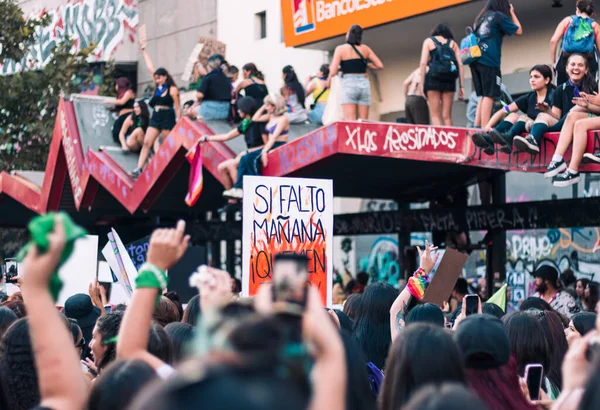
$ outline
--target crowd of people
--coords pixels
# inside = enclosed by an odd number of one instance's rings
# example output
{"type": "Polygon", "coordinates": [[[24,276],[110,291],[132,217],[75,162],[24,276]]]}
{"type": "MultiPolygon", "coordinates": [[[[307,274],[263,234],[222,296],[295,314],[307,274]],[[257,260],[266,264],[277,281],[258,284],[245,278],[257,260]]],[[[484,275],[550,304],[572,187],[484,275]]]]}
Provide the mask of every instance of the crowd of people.
{"type": "MultiPolygon", "coordinates": [[[[169,280],[165,272],[182,257],[190,241],[183,220],[173,229],[157,229],[150,238],[146,264],[140,268],[132,298],[126,305],[109,306],[104,288],[92,282],[88,294],[71,295],[60,312],[54,307],[53,276],[62,259],[66,241],[64,217],[55,215],[47,249],[30,248],[17,279],[21,290],[2,302],[0,309],[0,408],[13,410],[150,409],[233,409],[430,410],[465,409],[471,410],[560,409],[594,410],[600,406],[600,323],[597,319],[598,286],[566,272],[559,278],[556,269],[544,265],[535,272],[536,295],[513,307],[486,302],[478,295],[474,310],[468,306],[470,294],[477,295],[478,284],[459,279],[447,305],[439,306],[421,301],[437,259],[436,248],[427,244],[419,253],[419,268],[400,291],[386,283],[372,282],[365,273],[348,283],[339,309],[324,309],[317,290],[309,286],[299,293],[282,293],[290,283],[264,284],[253,298],[241,298],[229,273],[203,265],[190,276],[190,286],[197,287],[199,293],[183,305],[175,292],[166,292],[169,280]],[[529,374],[535,367],[544,369],[537,379],[529,374]]],[[[284,258],[296,262],[306,259],[299,255],[284,258]]]]}

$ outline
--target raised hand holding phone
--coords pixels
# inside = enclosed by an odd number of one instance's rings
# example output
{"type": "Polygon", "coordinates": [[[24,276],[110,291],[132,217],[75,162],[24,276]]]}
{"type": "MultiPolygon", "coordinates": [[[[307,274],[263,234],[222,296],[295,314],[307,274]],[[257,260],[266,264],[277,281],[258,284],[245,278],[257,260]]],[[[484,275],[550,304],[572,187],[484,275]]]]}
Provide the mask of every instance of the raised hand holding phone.
{"type": "Polygon", "coordinates": [[[525,380],[526,382],[530,400],[532,401],[536,401],[540,399],[540,392],[542,385],[544,370],[542,364],[528,364],[525,369],[525,380]]]}

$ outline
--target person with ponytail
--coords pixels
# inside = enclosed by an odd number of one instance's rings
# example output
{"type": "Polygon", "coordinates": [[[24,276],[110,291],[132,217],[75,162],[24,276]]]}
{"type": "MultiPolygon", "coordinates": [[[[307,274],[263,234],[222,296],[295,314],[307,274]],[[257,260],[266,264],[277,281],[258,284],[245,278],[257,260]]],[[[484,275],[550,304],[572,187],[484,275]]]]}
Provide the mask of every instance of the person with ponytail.
{"type": "Polygon", "coordinates": [[[310,108],[309,118],[312,124],[323,125],[322,121],[322,117],[326,107],[330,92],[329,88],[327,86],[327,80],[330,71],[329,64],[322,64],[318,73],[314,76],[309,76],[305,82],[304,86],[306,95],[312,94],[313,99],[313,103],[310,108]]]}
{"type": "Polygon", "coordinates": [[[556,151],[545,175],[546,178],[552,178],[567,168],[561,157],[572,142],[574,122],[588,115],[584,110],[579,108],[572,110],[575,105],[573,99],[580,96],[582,92],[590,94],[597,90],[597,85],[590,75],[587,59],[579,54],[573,54],[568,58],[567,72],[570,78],[567,82],[559,85],[554,93],[552,107],[547,103],[538,103],[536,108],[540,113],[535,120],[530,132],[526,137],[518,136],[514,138],[515,149],[520,152],[527,152],[536,156],[540,151],[539,145],[545,132],[561,132],[561,134],[556,151]]]}
{"type": "Polygon", "coordinates": [[[568,81],[568,77],[566,69],[568,58],[574,53],[582,54],[587,59],[592,77],[595,78],[598,70],[598,65],[595,56],[600,47],[600,32],[598,24],[592,18],[595,14],[594,0],[577,0],[575,14],[567,17],[562,20],[557,27],[550,41],[550,50],[552,65],[556,69],[557,79],[557,84],[561,84],[568,81]],[[560,53],[557,53],[558,43],[561,43],[560,53]]]}
{"type": "Polygon", "coordinates": [[[491,155],[495,152],[494,144],[499,144],[499,151],[509,154],[512,152],[513,139],[518,136],[526,132],[527,125],[531,126],[534,120],[541,112],[536,108],[538,104],[543,102],[549,105],[551,105],[554,88],[552,81],[553,74],[550,66],[546,65],[536,65],[530,71],[530,84],[532,91],[529,93],[520,97],[515,101],[505,106],[494,114],[490,120],[484,127],[482,131],[477,133],[473,134],[472,138],[476,146],[487,146],[483,149],[486,154],[491,155]],[[522,115],[517,114],[520,111],[522,115]]]}
{"type": "Polygon", "coordinates": [[[118,117],[113,124],[112,133],[113,139],[115,142],[119,142],[119,134],[123,124],[132,112],[134,107],[135,95],[132,89],[131,84],[129,79],[125,77],[121,77],[116,80],[115,88],[117,93],[117,99],[108,99],[104,100],[104,104],[113,104],[111,111],[117,113],[118,117]]]}
{"type": "Polygon", "coordinates": [[[145,61],[147,67],[154,80],[156,87],[153,95],[148,105],[153,108],[153,113],[144,138],[137,167],[133,170],[131,174],[134,179],[139,177],[150,155],[150,150],[154,148],[156,152],[160,146],[160,138],[161,134],[165,137],[174,127],[176,123],[181,117],[181,111],[179,91],[173,79],[166,69],[162,68],[155,69],[152,61],[146,49],[146,42],[140,44],[145,61]]]}
{"type": "Polygon", "coordinates": [[[288,65],[283,68],[282,73],[284,81],[284,85],[281,89],[281,95],[284,97],[287,108],[287,116],[291,124],[300,124],[308,121],[308,115],[305,108],[305,102],[306,96],[304,88],[299,81],[296,73],[293,67],[288,65]]]}
{"type": "Polygon", "coordinates": [[[247,63],[242,68],[242,73],[244,80],[238,84],[234,90],[234,93],[237,94],[243,91],[245,97],[251,97],[257,102],[263,101],[268,95],[268,89],[265,83],[263,72],[259,71],[254,63],[247,63]]]}

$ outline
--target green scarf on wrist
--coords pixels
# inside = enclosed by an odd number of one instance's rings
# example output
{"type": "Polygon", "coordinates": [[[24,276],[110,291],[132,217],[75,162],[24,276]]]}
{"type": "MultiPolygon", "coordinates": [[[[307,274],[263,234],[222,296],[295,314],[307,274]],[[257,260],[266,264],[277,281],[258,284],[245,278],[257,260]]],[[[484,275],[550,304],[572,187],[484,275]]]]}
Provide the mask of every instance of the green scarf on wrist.
{"type": "Polygon", "coordinates": [[[75,241],[87,235],[87,231],[73,222],[69,215],[63,212],[57,213],[50,213],[36,217],[27,225],[32,239],[22,248],[17,257],[18,262],[22,262],[32,246],[36,246],[39,253],[43,254],[48,251],[50,245],[48,236],[53,232],[55,219],[57,215],[62,219],[65,235],[65,245],[58,265],[52,275],[49,282],[49,291],[54,301],[56,301],[62,288],[63,283],[58,274],[58,270],[70,257],[74,249],[75,241]]]}

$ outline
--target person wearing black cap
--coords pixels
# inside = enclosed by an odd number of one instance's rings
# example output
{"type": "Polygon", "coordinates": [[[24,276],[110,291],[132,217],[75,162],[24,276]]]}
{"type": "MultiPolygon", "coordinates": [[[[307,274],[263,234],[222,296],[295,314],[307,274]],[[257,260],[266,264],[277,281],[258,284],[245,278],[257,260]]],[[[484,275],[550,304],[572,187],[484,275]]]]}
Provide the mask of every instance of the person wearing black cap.
{"type": "Polygon", "coordinates": [[[488,407],[493,410],[535,410],[534,406],[526,399],[521,390],[516,361],[511,355],[511,349],[510,342],[502,321],[493,316],[486,314],[475,314],[467,317],[460,322],[454,334],[454,339],[461,351],[466,369],[467,384],[488,407]]]}
{"type": "Polygon", "coordinates": [[[569,318],[580,311],[575,299],[566,291],[559,289],[558,281],[559,273],[557,269],[550,265],[541,265],[533,274],[535,280],[536,292],[534,296],[541,298],[547,302],[558,313],[566,316],[569,318]]]}
{"type": "MultiPolygon", "coordinates": [[[[63,312],[67,318],[76,320],[80,328],[81,328],[84,340],[88,342],[92,339],[92,333],[97,319],[101,316],[101,312],[99,308],[93,305],[91,298],[85,294],[76,294],[66,299],[63,312]]],[[[83,359],[90,353],[86,343],[84,343],[86,346],[83,350],[81,358],[83,359]]]]}

